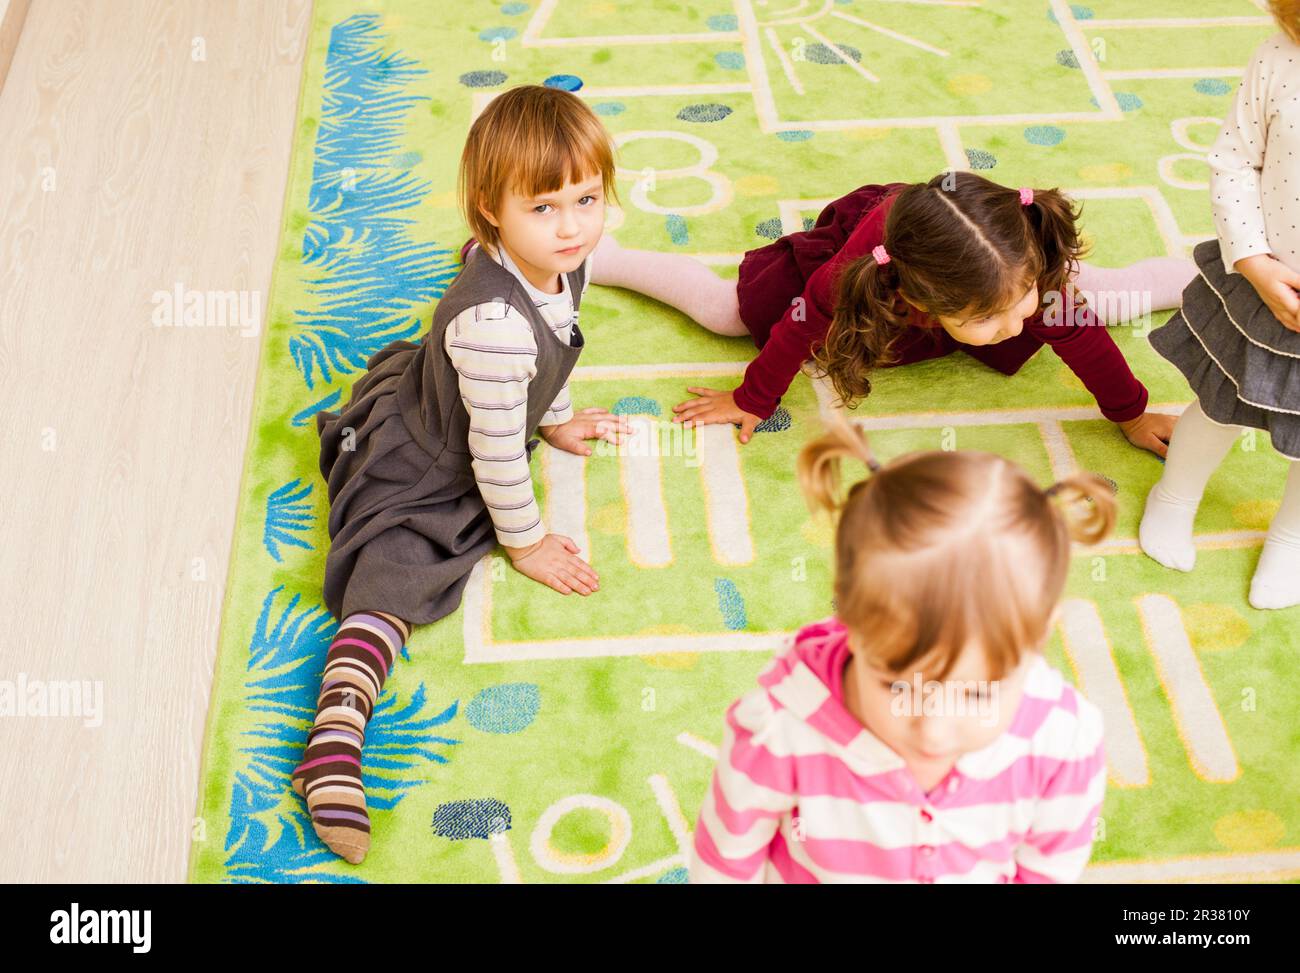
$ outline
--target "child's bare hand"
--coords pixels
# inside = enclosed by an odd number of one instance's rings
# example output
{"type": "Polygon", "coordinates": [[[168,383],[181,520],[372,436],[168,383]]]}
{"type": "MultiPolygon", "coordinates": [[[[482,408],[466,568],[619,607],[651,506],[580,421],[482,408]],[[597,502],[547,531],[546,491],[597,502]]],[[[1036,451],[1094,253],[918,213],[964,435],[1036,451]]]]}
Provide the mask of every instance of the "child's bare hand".
{"type": "Polygon", "coordinates": [[[549,532],[542,540],[523,548],[506,548],[514,567],[526,576],[566,595],[575,591],[583,595],[588,595],[599,589],[598,577],[588,563],[578,556],[579,548],[571,538],[549,532]]]}
{"type": "Polygon", "coordinates": [[[591,456],[593,451],[586,444],[586,440],[601,439],[616,445],[623,443],[630,432],[626,416],[617,416],[597,407],[584,408],[568,422],[556,425],[539,427],[539,434],[552,446],[578,455],[591,456]]]}
{"type": "Polygon", "coordinates": [[[699,397],[675,405],[673,421],[686,423],[692,426],[719,423],[729,423],[740,426],[740,443],[747,443],[753,435],[755,428],[762,420],[759,416],[746,412],[736,405],[733,392],[699,387],[689,387],[688,391],[699,397]]]}
{"type": "Polygon", "coordinates": [[[1300,283],[1300,274],[1269,254],[1256,254],[1236,262],[1234,267],[1251,282],[1262,300],[1279,321],[1290,330],[1300,332],[1300,283]]]}
{"type": "Polygon", "coordinates": [[[1152,451],[1162,458],[1167,457],[1168,447],[1177,420],[1175,416],[1168,415],[1161,413],[1147,412],[1134,419],[1118,423],[1126,436],[1133,445],[1152,451]]]}

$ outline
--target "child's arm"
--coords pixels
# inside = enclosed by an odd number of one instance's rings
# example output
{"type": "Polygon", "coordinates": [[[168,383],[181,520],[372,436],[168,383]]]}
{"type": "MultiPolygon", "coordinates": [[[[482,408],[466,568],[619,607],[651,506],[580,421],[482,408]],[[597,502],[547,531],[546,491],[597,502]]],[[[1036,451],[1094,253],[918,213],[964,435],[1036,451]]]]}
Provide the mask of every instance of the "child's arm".
{"type": "Polygon", "coordinates": [[[727,710],[723,744],[695,829],[689,871],[690,883],[762,883],[769,847],[783,817],[794,807],[793,758],[783,752],[772,752],[776,716],[766,689],[755,689],[738,700],[727,710]]]}
{"type": "Polygon", "coordinates": [[[1126,360],[1105,326],[1091,307],[1074,305],[1068,312],[1054,305],[1024,325],[1029,335],[1021,334],[1021,340],[968,350],[971,355],[1008,374],[1014,373],[1026,359],[1027,343],[1035,339],[1049,345],[1095,398],[1103,415],[1118,425],[1132,444],[1164,457],[1167,453],[1176,417],[1147,412],[1148,391],[1133,374],[1126,360]]]}
{"type": "Polygon", "coordinates": [[[1223,262],[1228,273],[1240,272],[1235,263],[1253,255],[1270,253],[1260,189],[1260,178],[1268,136],[1267,85],[1263,62],[1267,43],[1255,50],[1245,71],[1232,107],[1226,115],[1222,129],[1207,158],[1211,171],[1211,201],[1223,262]]]}
{"type": "Polygon", "coordinates": [[[527,387],[536,370],[536,347],[530,323],[505,302],[493,302],[464,309],[444,332],[444,347],[458,374],[461,397],[469,416],[468,448],[475,479],[491,517],[499,543],[507,547],[525,548],[541,540],[547,534],[534,496],[526,447],[527,387]]]}
{"type": "Polygon", "coordinates": [[[845,259],[833,259],[820,267],[811,275],[802,294],[786,310],[781,319],[772,327],[768,340],[747,368],[742,383],[733,393],[737,407],[765,419],[771,416],[804,362],[811,357],[814,348],[824,341],[833,316],[834,306],[831,283],[837,270],[847,259],[846,249],[842,249],[845,259]]]}
{"type": "Polygon", "coordinates": [[[1013,883],[1075,882],[1079,879],[1091,855],[1096,823],[1103,802],[1106,780],[1106,764],[1100,711],[1075,691],[1075,698],[1078,702],[1077,731],[1071,744],[1060,758],[1059,764],[1039,794],[1032,824],[1014,853],[1017,868],[1013,883]]]}
{"type": "Polygon", "coordinates": [[[566,423],[574,417],[568,383],[567,379],[561,389],[543,417],[539,425],[544,426],[552,426],[566,423]]]}
{"type": "Polygon", "coordinates": [[[836,270],[853,256],[847,246],[830,261],[818,268],[810,277],[801,296],[795,299],[779,321],[771,329],[768,340],[747,367],[741,385],[729,393],[695,386],[687,390],[701,397],[674,406],[674,421],[688,421],[699,424],[728,422],[741,424],[740,442],[748,442],[758,422],[771,416],[804,362],[824,340],[833,314],[832,280],[836,270]]]}

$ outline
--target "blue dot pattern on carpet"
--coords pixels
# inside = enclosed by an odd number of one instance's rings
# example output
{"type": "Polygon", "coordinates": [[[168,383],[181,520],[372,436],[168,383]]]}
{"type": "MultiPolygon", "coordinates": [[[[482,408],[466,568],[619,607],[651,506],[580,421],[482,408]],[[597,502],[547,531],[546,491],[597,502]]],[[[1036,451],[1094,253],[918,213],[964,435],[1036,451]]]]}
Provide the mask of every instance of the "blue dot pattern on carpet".
{"type": "Polygon", "coordinates": [[[485,798],[443,803],[435,809],[432,820],[432,829],[436,835],[452,840],[487,839],[493,834],[502,833],[511,829],[511,816],[509,806],[497,799],[485,798]]]}
{"type": "Polygon", "coordinates": [[[721,121],[731,114],[733,110],[729,106],[716,103],[705,103],[689,105],[681,109],[676,116],[678,120],[704,123],[721,121]]]}
{"type": "Polygon", "coordinates": [[[1219,96],[1228,94],[1233,90],[1231,85],[1221,79],[1214,78],[1198,79],[1193,86],[1198,93],[1209,95],[1217,95],[1219,96]]]}
{"type": "Polygon", "coordinates": [[[515,28],[506,26],[487,28],[478,35],[480,40],[490,42],[501,40],[510,40],[517,36],[517,32],[515,28]]]}
{"type": "Polygon", "coordinates": [[[502,684],[485,688],[474,697],[466,708],[466,717],[471,726],[483,732],[498,734],[518,733],[529,726],[535,719],[540,707],[540,691],[538,685],[523,682],[502,684]]]}
{"type": "Polygon", "coordinates": [[[677,214],[668,214],[665,219],[666,229],[673,244],[684,247],[689,241],[689,234],[685,219],[677,214]]]}
{"type": "Polygon", "coordinates": [[[724,578],[716,578],[714,585],[720,611],[723,617],[724,625],[732,631],[744,629],[747,623],[747,617],[743,598],[735,584],[731,580],[724,578]]]}
{"type": "Polygon", "coordinates": [[[786,142],[802,142],[813,138],[814,133],[810,130],[784,130],[776,133],[779,139],[786,142]]]}
{"type": "Polygon", "coordinates": [[[1054,146],[1065,140],[1066,132],[1062,129],[1055,126],[1041,125],[1043,126],[1030,126],[1024,130],[1024,138],[1033,145],[1054,146]]]}
{"type": "Polygon", "coordinates": [[[507,80],[507,76],[504,72],[496,71],[477,70],[462,74],[459,78],[460,83],[468,87],[476,88],[481,87],[490,87],[502,84],[507,80]]]}
{"type": "Polygon", "coordinates": [[[500,9],[502,13],[511,16],[520,14],[526,12],[529,8],[528,3],[513,2],[502,5],[500,9]]]}
{"type": "Polygon", "coordinates": [[[788,430],[792,425],[792,416],[784,407],[778,406],[771,416],[761,421],[755,428],[755,432],[776,432],[788,430]]]}
{"type": "Polygon", "coordinates": [[[803,231],[811,231],[816,225],[816,219],[809,216],[804,216],[802,221],[803,231]]]}
{"type": "Polygon", "coordinates": [[[579,91],[583,86],[583,80],[575,75],[565,74],[557,74],[546,78],[543,82],[543,86],[571,92],[579,91]]]}
{"type": "Polygon", "coordinates": [[[768,239],[773,240],[777,239],[783,235],[782,224],[780,218],[772,218],[762,221],[755,226],[755,231],[756,235],[768,239]]]}
{"type": "Polygon", "coordinates": [[[593,106],[596,113],[602,116],[613,116],[623,113],[626,109],[625,104],[618,102],[602,102],[593,106]]]}
{"type": "Polygon", "coordinates": [[[715,31],[734,31],[738,29],[738,21],[735,15],[725,15],[714,15],[709,17],[706,22],[709,29],[715,31]]]}
{"type": "Polygon", "coordinates": [[[409,151],[394,155],[390,160],[390,164],[395,168],[409,169],[418,164],[423,158],[423,154],[418,151],[409,151]]]}
{"type": "Polygon", "coordinates": [[[1066,49],[1057,52],[1056,57],[1057,63],[1065,67],[1079,69],[1079,64],[1077,58],[1073,50],[1066,49]]]}
{"type": "MultiPolygon", "coordinates": [[[[1083,5],[1072,4],[1070,7],[1074,19],[1079,20],[1089,20],[1093,19],[1095,15],[1092,9],[1083,5]]],[[[1060,22],[1053,11],[1049,9],[1047,13],[1048,19],[1055,24],[1060,22]]]]}
{"type": "MultiPolygon", "coordinates": [[[[1134,94],[1125,92],[1115,92],[1114,95],[1121,110],[1125,112],[1132,111],[1142,108],[1144,104],[1140,97],[1134,94]]],[[[1099,103],[1095,97],[1089,99],[1094,107],[1100,108],[1099,103]]]]}
{"type": "MultiPolygon", "coordinates": [[[[807,60],[814,63],[832,65],[841,65],[845,63],[839,54],[830,47],[822,43],[815,43],[804,47],[804,55],[807,60]]],[[[845,44],[834,45],[846,56],[854,62],[861,62],[861,53],[859,49],[845,44]]]]}
{"type": "Polygon", "coordinates": [[[726,52],[720,52],[714,55],[715,62],[722,68],[730,70],[742,70],[745,66],[744,55],[739,52],[730,51],[726,52]]]}
{"type": "Polygon", "coordinates": [[[652,415],[659,418],[662,414],[662,408],[656,400],[642,396],[629,396],[618,399],[610,411],[616,415],[652,415]]]}
{"type": "Polygon", "coordinates": [[[658,879],[655,884],[689,884],[688,879],[688,872],[686,868],[678,867],[667,872],[658,879]]]}
{"type": "Polygon", "coordinates": [[[994,168],[997,164],[997,160],[993,153],[980,149],[966,149],[966,153],[969,164],[973,170],[985,170],[994,168]]]}

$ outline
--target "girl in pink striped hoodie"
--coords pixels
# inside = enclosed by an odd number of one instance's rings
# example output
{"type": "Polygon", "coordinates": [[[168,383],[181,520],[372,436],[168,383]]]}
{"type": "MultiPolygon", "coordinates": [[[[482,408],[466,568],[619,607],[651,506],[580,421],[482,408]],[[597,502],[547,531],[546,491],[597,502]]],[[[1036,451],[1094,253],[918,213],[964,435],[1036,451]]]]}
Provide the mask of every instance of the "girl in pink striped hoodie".
{"type": "Polygon", "coordinates": [[[1115,503],[1111,488],[1093,474],[1074,474],[1043,491],[1016,465],[995,454],[967,451],[914,453],[880,466],[861,433],[841,423],[799,455],[799,477],[812,507],[841,512],[836,537],[835,616],[806,626],[726,714],[723,746],[693,837],[691,882],[1061,882],[1077,880],[1090,856],[1106,775],[1100,714],[1043,656],[1069,570],[1072,539],[1090,544],[1101,540],[1114,525],[1115,503]],[[872,473],[839,498],[840,461],[859,458],[872,473]]]}

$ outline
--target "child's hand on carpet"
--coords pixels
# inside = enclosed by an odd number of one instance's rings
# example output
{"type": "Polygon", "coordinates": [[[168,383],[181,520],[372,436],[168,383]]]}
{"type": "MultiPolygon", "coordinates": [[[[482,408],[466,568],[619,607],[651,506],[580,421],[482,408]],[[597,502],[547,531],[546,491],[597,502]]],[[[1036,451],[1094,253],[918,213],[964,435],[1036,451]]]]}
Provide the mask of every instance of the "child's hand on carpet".
{"type": "Polygon", "coordinates": [[[1249,280],[1263,301],[1282,324],[1290,330],[1300,332],[1300,279],[1300,274],[1269,254],[1256,254],[1237,261],[1234,265],[1235,269],[1249,280]]]}
{"type": "Polygon", "coordinates": [[[1147,412],[1134,419],[1118,423],[1128,440],[1134,445],[1151,451],[1163,458],[1167,457],[1168,447],[1178,417],[1161,413],[1147,412]]]}
{"type": "Polygon", "coordinates": [[[588,563],[578,556],[579,548],[571,538],[549,532],[542,540],[526,547],[517,548],[511,547],[506,548],[514,567],[526,576],[566,595],[575,591],[583,595],[588,595],[599,589],[598,577],[588,563]]]}
{"type": "Polygon", "coordinates": [[[746,412],[736,405],[733,392],[699,387],[689,387],[688,391],[699,397],[675,405],[673,421],[687,423],[691,426],[718,423],[729,423],[740,426],[740,443],[747,443],[753,435],[755,428],[762,420],[759,416],[746,412]]]}
{"type": "Polygon", "coordinates": [[[590,456],[594,451],[584,443],[590,439],[601,439],[616,445],[622,444],[630,433],[627,416],[617,416],[597,407],[582,409],[571,421],[556,425],[539,427],[539,434],[552,446],[579,455],[590,456]]]}

